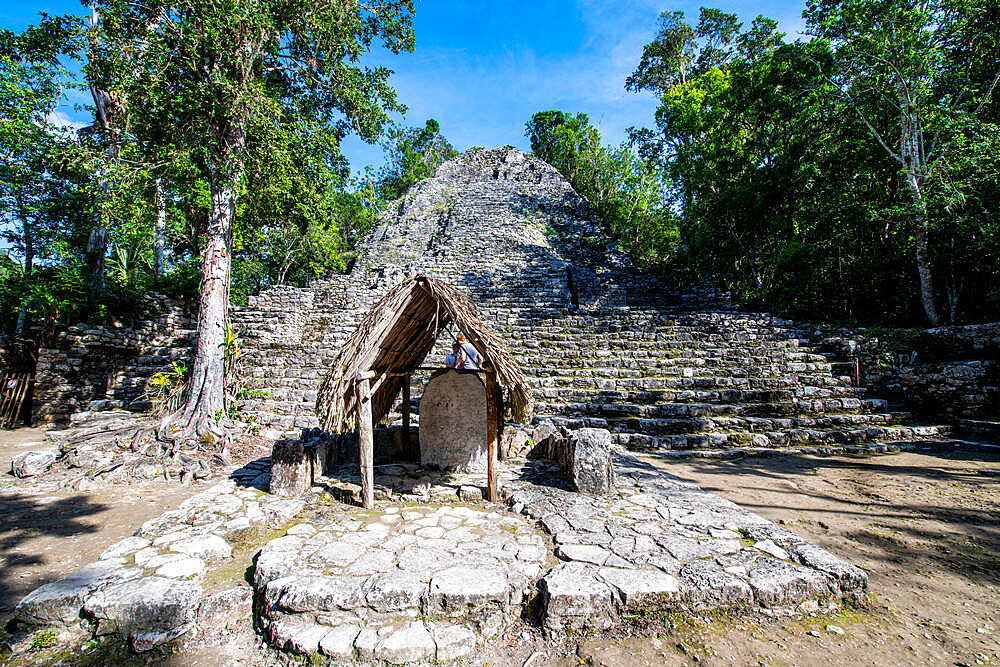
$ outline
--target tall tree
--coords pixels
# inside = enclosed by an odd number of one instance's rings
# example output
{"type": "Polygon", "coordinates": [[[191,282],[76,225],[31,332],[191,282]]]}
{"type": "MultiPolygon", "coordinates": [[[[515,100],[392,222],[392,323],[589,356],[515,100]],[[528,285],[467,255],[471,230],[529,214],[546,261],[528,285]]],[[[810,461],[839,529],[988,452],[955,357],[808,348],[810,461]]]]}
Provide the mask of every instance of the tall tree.
{"type": "Polygon", "coordinates": [[[626,143],[617,147],[602,146],[600,132],[589,123],[588,115],[581,113],[571,114],[554,110],[537,112],[526,124],[526,135],[530,141],[534,155],[557,168],[569,181],[577,192],[589,201],[607,229],[636,260],[653,267],[661,267],[672,258],[676,251],[677,234],[676,219],[666,206],[662,177],[652,165],[636,156],[626,143]]]}
{"type": "Polygon", "coordinates": [[[369,140],[380,133],[390,111],[401,110],[387,81],[390,70],[363,66],[359,61],[377,39],[393,52],[413,49],[412,0],[377,0],[364,4],[352,1],[315,4],[304,0],[186,0],[99,0],[100,36],[115,81],[125,90],[130,104],[159,103],[166,107],[174,141],[197,156],[209,184],[210,203],[202,261],[202,278],[197,348],[184,405],[161,424],[160,435],[168,439],[222,435],[226,424],[224,384],[226,322],[232,265],[234,225],[242,191],[248,186],[245,169],[252,151],[267,150],[267,137],[282,132],[288,118],[308,118],[337,123],[343,134],[353,130],[369,140]],[[122,65],[112,54],[141,52],[141,61],[122,65]]]}
{"type": "Polygon", "coordinates": [[[990,101],[1000,81],[1000,67],[996,63],[995,40],[982,40],[977,22],[985,12],[984,3],[966,0],[810,0],[804,13],[810,33],[830,41],[836,48],[836,68],[825,73],[863,122],[876,142],[898,165],[910,198],[914,221],[913,240],[922,304],[927,317],[935,327],[944,321],[937,304],[937,283],[929,245],[933,223],[928,204],[928,193],[945,146],[976,119],[990,101]],[[977,81],[975,73],[985,67],[989,74],[977,81]]]}
{"type": "MultiPolygon", "coordinates": [[[[18,35],[5,31],[0,32],[0,96],[4,101],[0,114],[0,205],[14,226],[3,231],[3,235],[22,256],[22,278],[26,286],[30,284],[42,233],[42,221],[48,204],[46,200],[53,194],[51,166],[54,160],[54,152],[61,139],[61,131],[50,120],[63,94],[63,87],[68,84],[69,75],[61,63],[61,58],[72,51],[77,26],[71,18],[43,16],[41,23],[18,35]]],[[[19,333],[25,325],[26,303],[21,304],[16,329],[19,333]]]]}
{"type": "Polygon", "coordinates": [[[441,133],[439,123],[433,119],[428,119],[423,128],[413,128],[395,127],[389,130],[384,146],[387,158],[387,164],[381,172],[378,184],[380,197],[385,201],[392,201],[403,195],[414,183],[432,176],[439,165],[459,154],[441,133]]]}

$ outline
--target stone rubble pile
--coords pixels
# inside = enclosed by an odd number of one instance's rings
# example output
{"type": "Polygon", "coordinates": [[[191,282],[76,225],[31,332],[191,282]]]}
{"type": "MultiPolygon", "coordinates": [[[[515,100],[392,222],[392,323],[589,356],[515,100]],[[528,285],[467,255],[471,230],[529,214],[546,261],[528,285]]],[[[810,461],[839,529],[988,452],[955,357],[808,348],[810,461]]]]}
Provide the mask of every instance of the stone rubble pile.
{"type": "Polygon", "coordinates": [[[157,373],[172,370],[172,361],[189,363],[196,336],[191,312],[185,303],[152,292],[129,326],[120,323],[118,327],[95,327],[82,323],[70,327],[59,335],[52,347],[39,349],[32,413],[32,423],[47,422],[64,423],[73,415],[82,411],[130,408],[146,410],[150,402],[142,400],[148,378],[157,373]]]}
{"type": "MultiPolygon", "coordinates": [[[[349,274],[301,288],[278,286],[250,299],[248,306],[232,309],[233,326],[242,333],[243,362],[256,395],[241,407],[271,440],[317,426],[314,407],[320,382],[343,342],[374,303],[392,286],[417,272],[436,276],[468,292],[484,320],[508,342],[534,390],[538,415],[572,428],[587,426],[609,429],[617,443],[639,452],[713,454],[808,447],[830,449],[935,436],[943,430],[933,426],[909,427],[909,414],[890,412],[885,401],[868,397],[812,345],[816,331],[764,315],[741,313],[711,288],[669,286],[637,270],[603,232],[592,210],[553,167],[512,148],[471,151],[440,166],[435,176],[420,182],[385,210],[349,274]]],[[[178,314],[157,340],[129,347],[128,358],[86,361],[78,357],[42,360],[50,377],[40,373],[38,403],[80,384],[92,398],[99,380],[107,385],[108,407],[137,397],[139,381],[189,354],[190,327],[178,314]]],[[[119,345],[97,330],[74,331],[73,351],[119,345]]],[[[452,332],[443,332],[426,365],[442,364],[452,332]]],[[[416,409],[426,378],[417,378],[412,400],[416,409]]],[[[80,394],[75,410],[88,407],[80,394]]]]}
{"type": "MultiPolygon", "coordinates": [[[[585,425],[610,430],[615,442],[631,449],[665,454],[859,446],[937,435],[941,428],[906,426],[909,415],[889,412],[885,401],[869,398],[810,345],[814,331],[765,315],[741,313],[711,289],[671,287],[638,272],[602,231],[591,210],[555,169],[514,149],[473,151],[442,165],[434,177],[421,182],[385,211],[350,274],[304,288],[279,287],[252,298],[248,307],[234,310],[233,318],[248,334],[246,346],[256,380],[271,396],[246,405],[273,434],[315,426],[314,405],[319,382],[341,345],[370,307],[397,281],[423,271],[467,290],[485,320],[510,346],[534,390],[538,416],[575,429],[585,425]]],[[[442,364],[451,332],[443,334],[425,365],[442,364]]],[[[419,403],[422,384],[413,389],[414,409],[419,403]]]]}

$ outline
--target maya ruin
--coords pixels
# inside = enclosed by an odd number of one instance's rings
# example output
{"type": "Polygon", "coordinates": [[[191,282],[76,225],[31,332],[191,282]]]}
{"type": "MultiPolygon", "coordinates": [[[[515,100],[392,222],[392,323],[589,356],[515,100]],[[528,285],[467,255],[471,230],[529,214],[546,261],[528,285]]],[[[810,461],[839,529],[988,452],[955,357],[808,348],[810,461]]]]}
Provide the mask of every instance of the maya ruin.
{"type": "Polygon", "coordinates": [[[185,0],[52,0],[6,4],[0,14],[0,652],[0,667],[248,667],[346,666],[577,667],[1000,666],[1000,4],[995,0],[780,0],[700,6],[691,0],[571,0],[458,3],[447,0],[185,0]]]}
{"type": "MultiPolygon", "coordinates": [[[[522,618],[534,617],[545,635],[627,628],[630,618],[705,611],[805,613],[850,606],[869,592],[866,572],[788,530],[651,464],[644,457],[728,457],[776,453],[880,452],[943,434],[945,427],[911,425],[857,388],[795,323],[742,311],[711,290],[672,289],[636,271],[598,230],[587,206],[554,168],[513,148],[474,151],[444,164],[384,215],[350,275],[302,288],[274,288],[231,314],[244,336],[244,364],[266,395],[252,403],[254,422],[276,440],[272,455],[248,462],[105,550],[95,562],[29,593],[13,611],[17,626],[97,636],[116,635],[139,652],[225,627],[235,614],[251,618],[261,640],[280,653],[330,661],[398,663],[461,661],[522,618]],[[465,332],[485,358],[485,373],[441,370],[456,332],[465,332]],[[214,575],[238,550],[256,551],[249,583],[219,590],[214,575]],[[478,403],[451,421],[436,414],[478,403]],[[432,410],[421,401],[427,392],[439,397],[432,410]]],[[[45,350],[38,374],[39,416],[68,417],[73,427],[46,432],[47,465],[85,469],[111,461],[140,436],[130,411],[145,373],[186,354],[190,325],[181,312],[162,316],[153,338],[139,330],[128,340],[97,329],[69,334],[70,348],[45,350]],[[99,396],[87,373],[114,378],[99,396]]],[[[156,465],[153,458],[134,455],[128,465],[156,465]]]]}

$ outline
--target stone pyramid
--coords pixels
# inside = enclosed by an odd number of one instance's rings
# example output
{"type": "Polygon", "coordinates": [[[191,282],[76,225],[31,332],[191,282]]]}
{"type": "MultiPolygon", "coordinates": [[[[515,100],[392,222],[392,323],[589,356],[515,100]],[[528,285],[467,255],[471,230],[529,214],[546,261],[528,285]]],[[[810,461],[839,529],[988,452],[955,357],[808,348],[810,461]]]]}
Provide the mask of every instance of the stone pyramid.
{"type": "MultiPolygon", "coordinates": [[[[757,449],[847,446],[936,435],[937,428],[904,426],[909,415],[889,412],[885,401],[869,398],[845,376],[835,374],[832,361],[812,348],[810,328],[760,314],[742,313],[712,289],[667,285],[639,271],[603,232],[592,210],[554,167],[512,148],[471,151],[440,166],[434,177],[417,184],[383,213],[349,273],[302,288],[276,287],[234,311],[235,326],[244,330],[247,368],[268,396],[245,404],[272,433],[316,426],[313,408],[318,385],[332,357],[363,315],[392,285],[417,272],[439,277],[467,291],[488,323],[505,337],[533,385],[538,416],[571,426],[606,426],[628,448],[666,454],[757,449]]],[[[443,363],[443,346],[426,363],[443,363]]]]}

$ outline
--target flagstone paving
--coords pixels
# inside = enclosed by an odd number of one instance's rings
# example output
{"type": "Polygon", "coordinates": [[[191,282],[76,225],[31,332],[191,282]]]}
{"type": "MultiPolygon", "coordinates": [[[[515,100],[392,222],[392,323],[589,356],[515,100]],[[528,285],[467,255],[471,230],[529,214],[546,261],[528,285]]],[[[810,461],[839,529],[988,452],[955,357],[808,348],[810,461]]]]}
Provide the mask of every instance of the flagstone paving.
{"type": "Polygon", "coordinates": [[[268,460],[258,460],[175,510],[144,524],[134,535],[108,548],[99,562],[31,593],[19,604],[14,616],[29,625],[80,626],[93,633],[119,632],[140,651],[251,610],[249,586],[214,592],[204,583],[231,560],[232,551],[261,540],[252,581],[260,628],[273,647],[292,653],[400,664],[418,660],[458,660],[532,608],[547,632],[612,627],[634,617],[712,609],[755,609],[776,615],[830,608],[862,597],[868,584],[865,573],[767,520],[653,467],[620,449],[615,455],[616,480],[613,494],[594,498],[570,491],[554,466],[540,460],[505,465],[501,476],[502,506],[462,502],[483,484],[480,478],[413,470],[406,466],[382,469],[386,488],[396,488],[391,472],[407,491],[388,495],[374,512],[335,501],[325,491],[344,481],[325,479],[301,498],[276,498],[256,488],[266,483],[268,460]]]}

